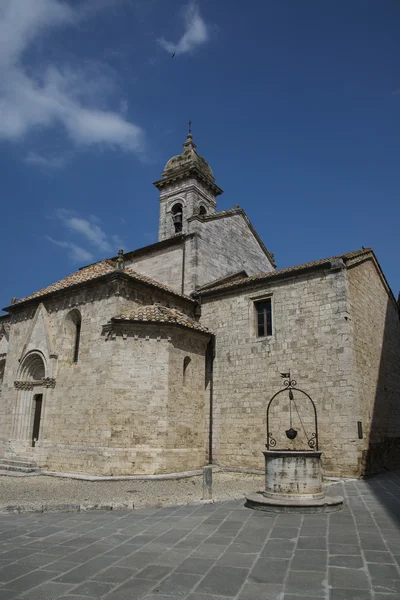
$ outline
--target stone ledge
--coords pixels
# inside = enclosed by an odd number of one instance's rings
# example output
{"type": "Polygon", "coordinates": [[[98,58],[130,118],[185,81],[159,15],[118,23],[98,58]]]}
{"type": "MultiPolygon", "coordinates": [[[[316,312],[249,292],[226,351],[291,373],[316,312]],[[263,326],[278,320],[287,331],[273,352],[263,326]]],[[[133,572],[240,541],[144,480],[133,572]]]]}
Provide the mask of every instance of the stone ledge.
{"type": "Polygon", "coordinates": [[[165,480],[189,478],[196,476],[200,476],[204,473],[202,468],[197,470],[154,475],[119,475],[113,476],[93,475],[81,473],[70,473],[47,471],[42,471],[35,473],[38,475],[63,478],[90,481],[106,481],[155,480],[165,480]]]}
{"type": "MultiPolygon", "coordinates": [[[[20,514],[30,512],[38,513],[57,512],[84,512],[92,510],[100,510],[104,511],[119,510],[133,510],[135,507],[134,503],[112,503],[108,504],[76,504],[32,505],[8,505],[0,506],[0,514],[20,514]]],[[[137,510],[149,508],[176,508],[188,506],[200,506],[206,504],[214,504],[237,500],[243,500],[245,496],[230,497],[182,502],[165,502],[161,501],[154,503],[150,502],[140,506],[137,510]]]]}

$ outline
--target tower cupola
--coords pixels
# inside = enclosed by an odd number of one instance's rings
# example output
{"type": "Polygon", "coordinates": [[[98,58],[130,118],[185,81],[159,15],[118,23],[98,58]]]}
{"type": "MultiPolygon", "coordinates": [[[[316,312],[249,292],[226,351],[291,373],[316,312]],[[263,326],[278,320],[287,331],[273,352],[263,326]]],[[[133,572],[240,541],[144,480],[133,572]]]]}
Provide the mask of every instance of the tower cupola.
{"type": "Polygon", "coordinates": [[[179,155],[173,157],[167,161],[161,179],[153,183],[160,190],[160,209],[159,232],[158,240],[160,241],[181,233],[188,233],[188,219],[196,215],[216,213],[216,197],[224,191],[216,185],[212,170],[206,160],[197,153],[190,128],[186,140],[183,146],[183,152],[179,155]]]}

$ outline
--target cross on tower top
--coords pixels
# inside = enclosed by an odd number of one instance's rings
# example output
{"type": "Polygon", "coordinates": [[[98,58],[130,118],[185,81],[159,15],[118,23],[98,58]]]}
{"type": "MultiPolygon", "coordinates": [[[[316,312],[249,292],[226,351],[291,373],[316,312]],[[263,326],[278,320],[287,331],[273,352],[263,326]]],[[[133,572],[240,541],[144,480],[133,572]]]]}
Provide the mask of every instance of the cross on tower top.
{"type": "Polygon", "coordinates": [[[188,133],[191,134],[192,132],[192,122],[190,119],[188,123],[189,129],[188,133]]]}

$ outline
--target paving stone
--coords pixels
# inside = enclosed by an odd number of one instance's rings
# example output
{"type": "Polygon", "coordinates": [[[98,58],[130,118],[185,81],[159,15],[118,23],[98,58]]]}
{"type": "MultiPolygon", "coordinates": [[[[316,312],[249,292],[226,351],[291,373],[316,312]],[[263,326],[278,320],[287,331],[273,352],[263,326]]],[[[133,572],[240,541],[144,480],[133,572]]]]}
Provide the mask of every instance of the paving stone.
{"type": "MultiPolygon", "coordinates": [[[[276,600],[304,600],[305,595],[303,595],[284,594],[282,598],[282,596],[276,598],[276,600]]],[[[325,600],[325,596],[312,596],[312,600],[325,600]]]]}
{"type": "Polygon", "coordinates": [[[298,537],[297,548],[302,549],[321,549],[326,550],[327,544],[326,538],[322,537],[308,536],[310,537],[298,537]]]}
{"type": "Polygon", "coordinates": [[[278,538],[287,539],[294,539],[298,537],[300,529],[299,528],[289,527],[275,527],[271,530],[270,535],[270,539],[278,538]]]}
{"type": "Polygon", "coordinates": [[[183,573],[174,573],[157,585],[157,593],[168,595],[168,594],[172,595],[176,598],[186,597],[199,581],[203,575],[191,574],[181,572],[183,573]]]}
{"type": "Polygon", "coordinates": [[[372,587],[375,592],[396,592],[400,599],[400,579],[395,579],[381,578],[374,577],[372,580],[372,587]]]}
{"type": "Polygon", "coordinates": [[[141,579],[134,577],[121,585],[104,596],[104,600],[141,600],[151,589],[155,587],[156,583],[155,580],[141,579]]]}
{"type": "Polygon", "coordinates": [[[245,554],[233,553],[226,551],[217,561],[215,566],[228,566],[237,567],[248,568],[252,567],[258,557],[258,554],[245,554]]]}
{"type": "Polygon", "coordinates": [[[383,564],[369,563],[367,566],[369,572],[372,579],[377,578],[382,579],[386,578],[391,579],[400,579],[400,574],[398,569],[395,565],[387,564],[383,564]]]}
{"type": "Polygon", "coordinates": [[[141,579],[149,579],[159,581],[164,578],[167,574],[171,573],[171,566],[153,565],[149,565],[143,569],[136,574],[137,577],[141,579]]]}
{"type": "Polygon", "coordinates": [[[54,580],[56,581],[66,583],[75,583],[77,584],[87,579],[88,579],[96,573],[103,570],[109,566],[110,562],[108,557],[97,557],[78,567],[61,575],[54,580]]]}
{"type": "MultiPolygon", "coordinates": [[[[187,600],[228,600],[228,596],[220,596],[205,594],[198,593],[194,593],[189,595],[186,599],[187,600]]],[[[173,600],[171,596],[163,596],[164,600],[173,600]]],[[[152,595],[151,600],[159,600],[159,596],[153,596],[152,595]]],[[[147,595],[144,600],[148,600],[148,599],[147,595]]]]}
{"type": "Polygon", "coordinates": [[[242,589],[237,598],[237,600],[277,600],[281,598],[283,592],[284,586],[279,584],[253,583],[245,583],[242,589]]]}
{"type": "Polygon", "coordinates": [[[325,593],[326,572],[306,571],[300,571],[290,570],[285,585],[285,593],[301,595],[309,597],[320,596],[325,593]]]}
{"type": "Polygon", "coordinates": [[[355,545],[339,544],[328,544],[328,550],[330,554],[341,555],[361,555],[361,550],[359,545],[353,544],[355,545]]]}
{"type": "Polygon", "coordinates": [[[291,570],[303,570],[326,571],[327,565],[327,552],[322,550],[295,550],[290,566],[291,570]]]}
{"type": "MultiPolygon", "coordinates": [[[[156,564],[168,566],[177,566],[183,562],[187,558],[188,554],[187,550],[181,549],[183,550],[176,550],[174,549],[163,553],[155,557],[151,562],[153,562],[156,564]]],[[[205,552],[200,556],[205,556],[206,554],[205,552]]],[[[194,556],[193,552],[190,556],[194,556]]]]}
{"type": "Polygon", "coordinates": [[[260,583],[274,583],[281,584],[284,582],[290,561],[285,559],[273,559],[260,557],[250,572],[249,577],[249,582],[260,583]]]}
{"type": "Polygon", "coordinates": [[[105,583],[93,581],[88,581],[70,591],[69,593],[80,596],[88,596],[98,598],[106,594],[115,586],[112,584],[105,583]]]}
{"type": "MultiPolygon", "coordinates": [[[[370,591],[365,589],[336,589],[334,588],[330,590],[329,600],[372,600],[372,595],[370,591]]],[[[376,596],[374,596],[374,600],[377,600],[376,596]]]]}
{"type": "Polygon", "coordinates": [[[21,596],[21,600],[53,600],[62,596],[66,594],[70,590],[72,586],[70,584],[66,584],[58,583],[51,581],[38,586],[31,590],[26,592],[21,596]]]}
{"type": "Polygon", "coordinates": [[[138,569],[132,569],[113,565],[107,569],[93,575],[91,579],[101,582],[109,583],[120,584],[132,577],[138,573],[138,569]]]}
{"type": "Polygon", "coordinates": [[[272,540],[268,540],[262,550],[260,556],[264,557],[277,558],[291,558],[296,544],[293,540],[274,539],[272,540]]]}
{"type": "Polygon", "coordinates": [[[152,553],[142,552],[134,553],[126,557],[113,564],[118,567],[124,567],[136,569],[138,570],[152,563],[158,559],[158,555],[152,553]]]}
{"type": "Polygon", "coordinates": [[[47,565],[47,570],[49,570],[53,572],[60,573],[60,574],[76,568],[76,563],[73,563],[66,560],[61,559],[53,562],[47,565]]]}
{"type": "Polygon", "coordinates": [[[17,596],[20,596],[20,593],[14,590],[12,590],[5,588],[0,588],[0,600],[13,600],[17,598],[17,596]]]}
{"type": "Polygon", "coordinates": [[[364,552],[365,558],[367,562],[376,563],[393,563],[393,559],[391,554],[389,552],[364,550],[364,552]]]}
{"type": "Polygon", "coordinates": [[[7,588],[21,592],[27,591],[40,584],[52,578],[54,575],[53,573],[41,570],[37,570],[27,574],[12,581],[7,584],[7,588]]]}
{"type": "Polygon", "coordinates": [[[204,577],[196,589],[196,592],[227,596],[234,596],[238,593],[246,578],[249,572],[248,569],[232,567],[213,567],[209,573],[204,577]]]}
{"type": "Polygon", "coordinates": [[[329,583],[333,588],[356,589],[370,589],[370,585],[366,574],[362,571],[348,568],[330,567],[329,570],[329,583]]]}
{"type": "MultiPolygon", "coordinates": [[[[191,557],[210,558],[217,559],[225,552],[225,547],[222,546],[201,544],[198,548],[195,549],[191,555],[191,557]]],[[[236,551],[230,545],[230,551],[232,552],[236,551]]],[[[182,561],[187,557],[187,551],[184,557],[182,561]]]]}
{"type": "Polygon", "coordinates": [[[343,567],[350,568],[358,569],[359,568],[363,568],[364,563],[361,556],[343,555],[331,555],[329,558],[329,566],[343,567]]]}
{"type": "Polygon", "coordinates": [[[6,584],[11,581],[17,578],[25,575],[30,572],[31,572],[36,568],[33,566],[24,565],[21,563],[14,563],[6,566],[0,569],[0,582],[6,584]]]}
{"type": "Polygon", "coordinates": [[[190,557],[185,560],[177,567],[176,572],[185,572],[195,574],[204,574],[213,566],[215,561],[212,559],[198,558],[194,558],[190,557]]]}

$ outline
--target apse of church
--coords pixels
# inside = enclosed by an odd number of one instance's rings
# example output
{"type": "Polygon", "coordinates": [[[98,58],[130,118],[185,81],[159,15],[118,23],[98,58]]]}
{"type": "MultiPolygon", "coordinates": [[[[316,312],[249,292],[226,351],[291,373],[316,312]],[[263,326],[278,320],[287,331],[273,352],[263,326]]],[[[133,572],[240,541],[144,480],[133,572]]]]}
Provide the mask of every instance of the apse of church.
{"type": "MultiPolygon", "coordinates": [[[[371,248],[277,270],[275,260],[241,206],[219,211],[217,203],[222,192],[207,161],[199,155],[190,131],[181,153],[169,160],[155,186],[159,193],[159,237],[156,243],[99,261],[25,298],[12,300],[0,322],[0,462],[31,464],[44,471],[112,475],[176,473],[197,470],[209,462],[229,469],[262,470],[266,402],[280,385],[280,373],[290,370],[315,399],[319,420],[319,445],[324,454],[326,474],[358,476],[400,464],[400,327],[398,306],[371,248]]],[[[307,433],[309,417],[299,408],[298,439],[307,433]]],[[[287,429],[287,409],[277,416],[280,429],[287,429]]]]}

